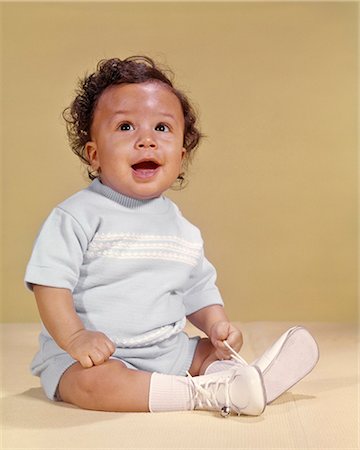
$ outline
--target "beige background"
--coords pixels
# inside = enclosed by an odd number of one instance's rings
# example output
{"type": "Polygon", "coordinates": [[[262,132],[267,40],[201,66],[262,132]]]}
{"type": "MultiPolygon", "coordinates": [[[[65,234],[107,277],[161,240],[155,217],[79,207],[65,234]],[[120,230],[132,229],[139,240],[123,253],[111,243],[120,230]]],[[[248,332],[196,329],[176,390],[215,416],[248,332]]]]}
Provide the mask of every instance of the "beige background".
{"type": "Polygon", "coordinates": [[[77,77],[93,69],[98,59],[144,53],[172,67],[176,75],[177,86],[186,90],[199,109],[202,129],[207,136],[192,167],[190,184],[184,191],[169,193],[187,217],[202,229],[208,257],[217,267],[219,283],[231,320],[253,320],[340,321],[357,319],[357,269],[356,177],[357,173],[357,3],[139,3],[2,3],[3,39],[2,45],[3,143],[3,321],[32,321],[38,318],[33,296],[23,288],[23,274],[37,230],[54,205],[87,184],[78,161],[68,148],[60,111],[71,101],[77,77]]]}

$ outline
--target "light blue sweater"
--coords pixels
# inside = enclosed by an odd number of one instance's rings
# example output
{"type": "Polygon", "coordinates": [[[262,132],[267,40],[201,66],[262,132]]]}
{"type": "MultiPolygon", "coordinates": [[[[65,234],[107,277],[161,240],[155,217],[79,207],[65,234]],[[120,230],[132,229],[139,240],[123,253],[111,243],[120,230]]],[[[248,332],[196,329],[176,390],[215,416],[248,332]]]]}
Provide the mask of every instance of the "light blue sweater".
{"type": "MultiPolygon", "coordinates": [[[[51,213],[43,225],[38,236],[26,271],[25,280],[29,288],[34,284],[70,289],[73,294],[75,309],[88,330],[102,331],[122,347],[143,346],[147,343],[152,344],[180,331],[184,325],[186,316],[208,305],[223,304],[220,294],[215,284],[216,278],[215,269],[204,256],[202,239],[199,230],[184,218],[175,204],[165,196],[143,201],[126,197],[95,180],[89,187],[75,194],[57,206],[51,213]]],[[[42,334],[50,338],[44,327],[42,334]]]]}

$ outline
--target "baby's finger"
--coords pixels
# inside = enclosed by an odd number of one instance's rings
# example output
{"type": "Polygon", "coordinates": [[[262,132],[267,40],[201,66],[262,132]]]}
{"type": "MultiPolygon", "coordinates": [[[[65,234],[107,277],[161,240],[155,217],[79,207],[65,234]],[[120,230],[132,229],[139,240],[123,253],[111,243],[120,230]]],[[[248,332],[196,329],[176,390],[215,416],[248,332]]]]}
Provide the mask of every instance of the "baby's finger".
{"type": "Polygon", "coordinates": [[[114,353],[115,349],[110,343],[106,342],[104,342],[104,343],[100,350],[100,348],[98,349],[102,352],[104,359],[104,361],[103,362],[108,360],[113,353],[114,353]]]}
{"type": "Polygon", "coordinates": [[[79,362],[83,368],[91,368],[94,364],[92,360],[89,355],[85,355],[87,356],[82,356],[79,360],[79,362]]]}
{"type": "Polygon", "coordinates": [[[217,358],[220,360],[227,360],[231,358],[230,355],[229,351],[227,351],[217,350],[215,353],[217,358]]]}
{"type": "Polygon", "coordinates": [[[239,352],[243,344],[242,336],[234,333],[235,334],[231,334],[225,342],[226,342],[226,346],[229,351],[234,350],[235,352],[239,352]]]}
{"type": "Polygon", "coordinates": [[[93,349],[89,355],[94,365],[101,365],[107,359],[102,351],[98,349],[93,349]]]}
{"type": "Polygon", "coordinates": [[[229,350],[224,343],[225,341],[217,341],[215,346],[218,352],[224,355],[230,354],[229,350]]]}
{"type": "Polygon", "coordinates": [[[110,353],[109,352],[109,356],[113,354],[115,352],[116,348],[115,344],[109,339],[108,338],[105,342],[105,344],[107,348],[110,353]]]}
{"type": "Polygon", "coordinates": [[[218,323],[216,328],[215,329],[215,338],[222,343],[223,340],[227,339],[230,330],[229,329],[229,323],[227,322],[220,322],[222,323],[218,323]]]}
{"type": "Polygon", "coordinates": [[[224,341],[224,344],[228,350],[230,357],[232,356],[237,357],[238,355],[238,349],[240,349],[239,345],[236,345],[236,343],[232,345],[229,342],[229,340],[225,340],[227,341],[224,341]]]}

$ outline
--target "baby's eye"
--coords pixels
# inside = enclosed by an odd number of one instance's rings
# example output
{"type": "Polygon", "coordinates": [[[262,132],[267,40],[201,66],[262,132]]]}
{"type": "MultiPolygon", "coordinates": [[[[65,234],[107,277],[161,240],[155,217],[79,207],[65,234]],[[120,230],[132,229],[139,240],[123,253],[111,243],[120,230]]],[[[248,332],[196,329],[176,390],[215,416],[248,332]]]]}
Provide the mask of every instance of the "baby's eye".
{"type": "Polygon", "coordinates": [[[166,125],[162,123],[159,123],[155,128],[156,131],[167,132],[171,131],[170,130],[170,128],[166,125]]]}
{"type": "Polygon", "coordinates": [[[119,130],[124,131],[129,131],[134,130],[134,126],[130,123],[126,122],[121,124],[120,124],[118,128],[119,130]]]}

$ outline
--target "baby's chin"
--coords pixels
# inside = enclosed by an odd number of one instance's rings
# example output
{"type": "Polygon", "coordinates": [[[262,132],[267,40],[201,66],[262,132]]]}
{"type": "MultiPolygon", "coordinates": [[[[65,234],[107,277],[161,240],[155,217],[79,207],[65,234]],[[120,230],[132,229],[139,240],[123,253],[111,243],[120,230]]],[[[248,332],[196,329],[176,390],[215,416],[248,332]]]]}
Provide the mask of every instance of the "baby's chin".
{"type": "Polygon", "coordinates": [[[119,177],[104,177],[103,173],[100,181],[107,186],[118,193],[137,200],[150,200],[162,196],[167,190],[173,186],[177,178],[177,172],[170,175],[168,171],[164,170],[164,166],[150,167],[144,167],[140,166],[137,170],[131,167],[130,172],[122,176],[120,181],[119,177]]]}
{"type": "Polygon", "coordinates": [[[151,183],[138,183],[134,187],[130,188],[125,188],[121,186],[113,185],[102,182],[106,185],[118,193],[127,197],[142,201],[149,200],[159,197],[164,193],[166,189],[155,189],[149,185],[151,183]]]}

